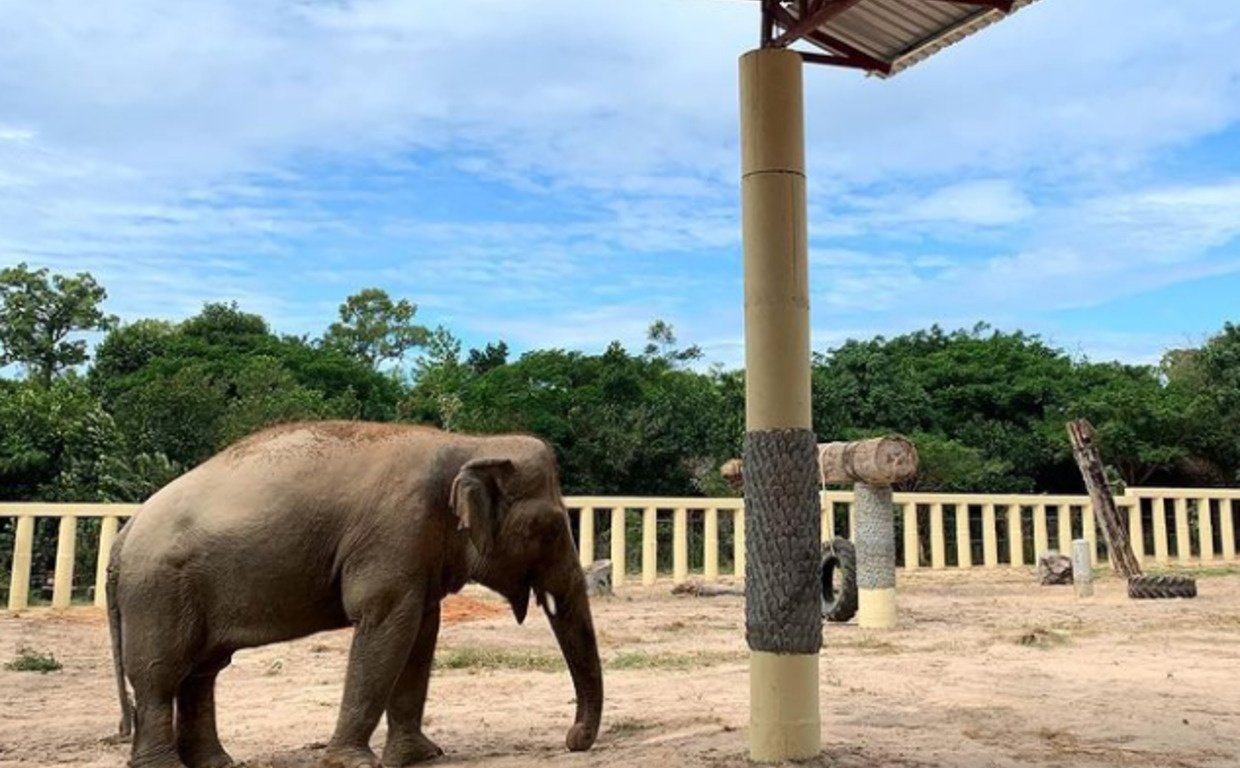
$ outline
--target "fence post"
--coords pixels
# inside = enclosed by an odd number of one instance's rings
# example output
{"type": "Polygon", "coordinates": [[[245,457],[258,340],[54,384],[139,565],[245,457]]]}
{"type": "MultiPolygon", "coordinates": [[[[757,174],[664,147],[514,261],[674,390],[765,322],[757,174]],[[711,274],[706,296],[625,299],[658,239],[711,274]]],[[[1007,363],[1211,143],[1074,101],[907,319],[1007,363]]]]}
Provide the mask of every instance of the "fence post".
{"type": "Polygon", "coordinates": [[[1174,499],[1174,510],[1177,542],[1176,547],[1177,560],[1182,563],[1188,562],[1191,558],[1191,545],[1187,501],[1184,496],[1174,499]]]}
{"type": "Polygon", "coordinates": [[[983,564],[985,568],[996,568],[998,564],[997,532],[995,511],[995,504],[987,503],[982,506],[983,564]]]}
{"type": "Polygon", "coordinates": [[[612,563],[612,577],[613,587],[621,586],[624,582],[626,567],[626,548],[625,539],[626,507],[613,507],[611,511],[610,552],[612,563]]]}
{"type": "Polygon", "coordinates": [[[834,537],[834,503],[828,496],[828,491],[821,491],[819,496],[820,502],[821,527],[820,537],[823,542],[830,540],[834,537]]]}
{"type": "Polygon", "coordinates": [[[586,506],[579,509],[579,550],[580,562],[583,567],[588,567],[594,562],[595,542],[594,507],[586,506]]]}
{"type": "Polygon", "coordinates": [[[1057,509],[1057,527],[1058,551],[1065,555],[1070,557],[1073,550],[1072,527],[1072,504],[1058,504],[1057,509]]]}
{"type": "Polygon", "coordinates": [[[955,517],[957,560],[957,567],[963,569],[971,568],[973,564],[970,523],[970,505],[966,503],[955,503],[955,517]]]}
{"type": "Polygon", "coordinates": [[[917,513],[918,505],[914,502],[904,502],[903,510],[904,569],[909,570],[919,569],[920,565],[920,555],[917,513]]]}
{"type": "Polygon", "coordinates": [[[743,507],[734,509],[734,554],[734,577],[739,578],[744,578],[746,574],[746,530],[745,511],[743,507]]]}
{"type": "Polygon", "coordinates": [[[1159,496],[1152,496],[1151,500],[1154,536],[1155,561],[1160,565],[1166,565],[1169,561],[1169,541],[1165,500],[1159,496]]]}
{"type": "Polygon", "coordinates": [[[28,603],[34,529],[34,517],[22,516],[17,519],[14,544],[8,604],[8,611],[20,611],[28,608],[28,603]]]}
{"type": "Polygon", "coordinates": [[[106,598],[106,580],[108,563],[112,546],[119,527],[118,518],[114,517],[104,517],[101,522],[95,581],[94,603],[96,607],[105,608],[107,603],[106,598]]]}
{"type": "Polygon", "coordinates": [[[714,581],[718,579],[718,549],[719,545],[718,534],[718,509],[711,506],[704,511],[704,540],[703,545],[704,549],[703,556],[704,578],[709,581],[714,581]]]}
{"type": "Polygon", "coordinates": [[[1235,527],[1233,517],[1233,500],[1229,498],[1219,498],[1220,524],[1222,542],[1222,557],[1226,560],[1231,561],[1236,559],[1235,536],[1235,527]]]}
{"type": "Polygon", "coordinates": [[[1010,567],[1022,567],[1024,563],[1022,512],[1022,505],[1018,502],[1009,504],[1007,508],[1009,563],[1010,567]]]}
{"type": "Polygon", "coordinates": [[[1209,498],[1197,498],[1197,504],[1200,559],[1203,563],[1214,560],[1213,527],[1211,504],[1209,498]]]}
{"type": "MultiPolygon", "coordinates": [[[[1097,537],[1096,518],[1092,502],[1092,500],[1082,505],[1082,536],[1088,543],[1090,555],[1090,567],[1097,563],[1097,537]]],[[[1130,533],[1129,538],[1131,542],[1131,525],[1129,529],[1130,533]]]]}
{"type": "Polygon", "coordinates": [[[937,570],[946,568],[945,545],[945,537],[943,507],[942,503],[936,502],[931,504],[930,517],[931,555],[931,568],[937,570]]]}
{"type": "Polygon", "coordinates": [[[688,574],[688,538],[687,534],[688,524],[688,510],[684,507],[673,510],[673,583],[680,584],[687,580],[688,574]]]}
{"type": "Polygon", "coordinates": [[[658,509],[653,507],[647,507],[643,509],[642,527],[642,585],[649,586],[654,584],[657,578],[657,519],[658,509]]]}
{"type": "Polygon", "coordinates": [[[60,519],[58,540],[56,556],[52,608],[65,609],[71,605],[76,541],[76,516],[65,516],[60,519]]]}
{"type": "Polygon", "coordinates": [[[1145,558],[1144,527],[1142,517],[1142,507],[1140,498],[1128,498],[1129,541],[1137,563],[1141,564],[1145,558]]]}

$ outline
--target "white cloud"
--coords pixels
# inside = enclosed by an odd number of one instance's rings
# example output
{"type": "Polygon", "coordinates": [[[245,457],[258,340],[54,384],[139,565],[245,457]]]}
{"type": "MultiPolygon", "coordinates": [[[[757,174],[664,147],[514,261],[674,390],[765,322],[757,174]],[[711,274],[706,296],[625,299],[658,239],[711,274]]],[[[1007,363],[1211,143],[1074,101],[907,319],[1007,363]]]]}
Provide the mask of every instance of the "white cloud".
{"type": "MultiPolygon", "coordinates": [[[[314,330],[329,320],[332,301],[300,294],[289,275],[303,271],[320,290],[383,282],[480,335],[516,334],[537,344],[638,333],[656,315],[676,321],[684,339],[717,339],[721,350],[739,335],[735,59],[756,37],[755,4],[694,0],[475,2],[468,6],[407,1],[154,0],[5,3],[0,30],[0,258],[99,272],[123,314],[176,314],[212,298],[241,298],[290,330],[314,330]],[[536,202],[518,222],[485,206],[451,215],[388,203],[413,189],[435,195],[427,156],[464,178],[508,187],[536,202]]],[[[1042,2],[889,82],[820,67],[806,70],[816,308],[836,327],[897,326],[906,321],[1018,313],[1027,295],[1045,296],[1052,307],[1075,307],[1234,267],[1235,258],[1217,253],[1237,237],[1235,164],[1185,184],[1165,181],[1148,170],[1162,158],[1240,122],[1240,8],[1213,0],[1092,0],[1087,2],[1042,2]]]]}

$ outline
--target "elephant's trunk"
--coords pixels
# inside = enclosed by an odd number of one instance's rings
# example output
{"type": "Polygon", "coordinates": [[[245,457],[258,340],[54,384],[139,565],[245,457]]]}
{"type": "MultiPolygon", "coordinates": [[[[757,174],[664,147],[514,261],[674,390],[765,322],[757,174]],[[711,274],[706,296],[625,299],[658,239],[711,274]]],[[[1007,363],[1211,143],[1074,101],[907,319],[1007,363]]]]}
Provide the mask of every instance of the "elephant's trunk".
{"type": "Polygon", "coordinates": [[[567,734],[566,744],[569,750],[582,751],[590,749],[598,735],[603,704],[603,682],[597,642],[591,615],[584,576],[576,561],[576,556],[573,552],[567,559],[567,564],[559,568],[545,583],[545,595],[538,592],[538,597],[547,615],[568,667],[576,690],[577,708],[575,722],[567,734]]]}

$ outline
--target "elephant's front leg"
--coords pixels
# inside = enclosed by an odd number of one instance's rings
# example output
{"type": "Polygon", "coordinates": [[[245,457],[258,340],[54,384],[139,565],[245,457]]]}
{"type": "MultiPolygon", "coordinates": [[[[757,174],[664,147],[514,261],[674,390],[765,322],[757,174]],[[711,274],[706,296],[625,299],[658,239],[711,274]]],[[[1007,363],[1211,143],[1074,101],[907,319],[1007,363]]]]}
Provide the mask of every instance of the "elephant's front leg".
{"type": "Polygon", "coordinates": [[[422,621],[423,601],[421,592],[396,597],[388,595],[368,595],[360,610],[350,610],[348,595],[350,591],[346,586],[346,610],[355,622],[342,703],[336,728],[323,759],[323,765],[333,768],[380,768],[381,764],[368,745],[394,687],[405,666],[422,621]]]}
{"type": "Polygon", "coordinates": [[[444,751],[422,733],[422,725],[429,680],[440,623],[440,605],[436,603],[426,609],[412,652],[387,705],[388,734],[383,753],[383,763],[388,768],[399,768],[428,760],[442,755],[444,751]]]}

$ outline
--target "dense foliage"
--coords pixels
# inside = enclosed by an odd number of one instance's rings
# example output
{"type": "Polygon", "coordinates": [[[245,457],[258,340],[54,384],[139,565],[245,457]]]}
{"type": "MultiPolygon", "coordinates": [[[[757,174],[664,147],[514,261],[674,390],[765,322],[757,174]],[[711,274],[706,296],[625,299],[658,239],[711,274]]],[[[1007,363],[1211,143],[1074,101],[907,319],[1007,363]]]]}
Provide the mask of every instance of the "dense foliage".
{"type": "MultiPolygon", "coordinates": [[[[278,335],[262,317],[230,304],[206,304],[199,313],[178,323],[147,319],[118,324],[99,309],[107,293],[87,274],[65,277],[20,266],[0,272],[0,357],[19,375],[0,379],[0,494],[7,500],[136,501],[238,437],[273,422],[325,418],[416,421],[471,432],[522,431],[544,436],[559,452],[565,489],[572,494],[726,494],[717,470],[722,461],[739,454],[744,429],[742,372],[697,368],[697,347],[680,348],[670,325],[656,320],[644,350],[632,353],[615,342],[599,355],[555,349],[533,350],[513,359],[502,340],[468,352],[448,329],[416,325],[416,306],[372,287],[347,298],[319,340],[278,335]],[[98,335],[89,367],[83,332],[98,335]]],[[[813,356],[814,427],[822,441],[898,431],[915,439],[925,467],[914,486],[926,490],[1059,492],[1081,488],[1064,433],[1064,421],[1082,415],[1096,423],[1113,473],[1128,484],[1225,484],[1240,481],[1240,327],[1229,325],[1201,348],[1169,351],[1160,367],[1076,360],[1027,333],[1002,333],[984,325],[948,333],[936,327],[896,337],[852,341],[813,356]]]]}

